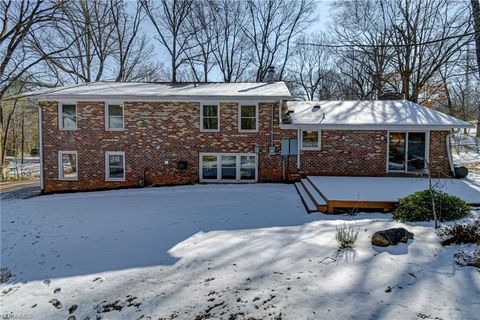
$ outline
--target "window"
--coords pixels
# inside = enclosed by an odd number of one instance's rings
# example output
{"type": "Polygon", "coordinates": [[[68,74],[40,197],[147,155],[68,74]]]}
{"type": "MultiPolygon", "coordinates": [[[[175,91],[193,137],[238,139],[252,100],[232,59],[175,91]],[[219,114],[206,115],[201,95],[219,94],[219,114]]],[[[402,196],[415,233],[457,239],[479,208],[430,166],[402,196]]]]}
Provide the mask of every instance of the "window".
{"type": "Polygon", "coordinates": [[[106,130],[110,130],[112,131],[119,130],[123,130],[124,128],[124,110],[123,105],[119,104],[107,104],[106,107],[106,130]]]}
{"type": "Polygon", "coordinates": [[[217,165],[217,156],[208,156],[208,155],[202,157],[202,173],[203,179],[218,179],[218,175],[217,170],[218,166],[217,165]]]}
{"type": "Polygon", "coordinates": [[[221,159],[221,163],[222,167],[221,172],[221,179],[224,180],[235,180],[236,178],[236,167],[237,169],[236,160],[236,156],[222,156],[221,159]]]}
{"type": "Polygon", "coordinates": [[[255,180],[256,178],[256,157],[254,156],[240,156],[241,169],[240,170],[240,180],[255,180]]]}
{"type": "Polygon", "coordinates": [[[106,152],[106,160],[105,158],[106,166],[106,181],[125,181],[125,156],[124,152],[106,152]]]}
{"type": "Polygon", "coordinates": [[[59,180],[78,180],[78,170],[77,151],[59,151],[58,160],[59,180]]]}
{"type": "Polygon", "coordinates": [[[320,138],[321,132],[319,131],[302,131],[302,141],[301,148],[304,150],[320,150],[320,138]]]}
{"type": "Polygon", "coordinates": [[[200,154],[200,181],[207,182],[255,182],[257,179],[257,159],[255,154],[200,154]]]}
{"type": "Polygon", "coordinates": [[[240,115],[239,120],[239,126],[240,130],[238,131],[243,131],[250,132],[257,131],[257,106],[255,105],[240,105],[239,110],[240,115]]]}
{"type": "Polygon", "coordinates": [[[218,132],[220,127],[219,120],[219,106],[217,105],[208,105],[206,104],[201,106],[201,131],[205,131],[218,132]]]}
{"type": "Polygon", "coordinates": [[[388,155],[389,155],[388,164],[388,170],[391,172],[419,172],[424,170],[427,146],[427,134],[424,132],[389,132],[388,155]]]}
{"type": "Polygon", "coordinates": [[[60,104],[59,109],[59,128],[65,130],[73,130],[77,129],[77,109],[75,104],[60,104]]]}

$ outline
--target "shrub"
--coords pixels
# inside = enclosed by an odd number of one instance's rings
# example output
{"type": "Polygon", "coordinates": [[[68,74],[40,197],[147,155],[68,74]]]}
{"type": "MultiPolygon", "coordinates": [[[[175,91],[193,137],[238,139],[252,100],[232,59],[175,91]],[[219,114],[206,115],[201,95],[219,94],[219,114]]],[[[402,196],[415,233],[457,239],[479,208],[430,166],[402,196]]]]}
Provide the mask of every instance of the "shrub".
{"type": "Polygon", "coordinates": [[[353,248],[357,239],[359,233],[358,228],[356,228],[352,225],[343,224],[343,226],[339,227],[336,228],[336,240],[340,249],[351,248],[353,248]]]}
{"type": "Polygon", "coordinates": [[[443,242],[442,240],[442,245],[459,244],[468,244],[473,243],[480,244],[480,220],[476,220],[471,224],[461,224],[450,226],[445,226],[440,230],[440,234],[446,238],[443,242]]]}
{"type": "Polygon", "coordinates": [[[5,267],[1,267],[0,270],[0,283],[4,283],[8,281],[13,275],[9,269],[5,267]]]}
{"type": "Polygon", "coordinates": [[[425,191],[416,192],[404,198],[400,199],[398,207],[394,210],[393,215],[394,218],[402,221],[424,221],[433,220],[434,218],[432,206],[432,194],[434,197],[438,221],[447,221],[459,219],[464,217],[469,213],[470,208],[464,201],[457,197],[438,191],[425,190],[425,191]]]}
{"type": "Polygon", "coordinates": [[[480,268],[480,250],[475,250],[477,251],[469,253],[463,251],[454,255],[456,263],[462,266],[470,266],[478,268],[480,268]]]}

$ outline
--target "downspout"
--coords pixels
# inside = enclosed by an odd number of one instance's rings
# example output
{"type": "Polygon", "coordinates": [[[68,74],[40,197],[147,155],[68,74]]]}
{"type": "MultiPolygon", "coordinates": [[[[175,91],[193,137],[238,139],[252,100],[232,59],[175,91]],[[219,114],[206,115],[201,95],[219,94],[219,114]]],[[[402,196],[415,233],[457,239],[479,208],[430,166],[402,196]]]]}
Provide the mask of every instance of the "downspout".
{"type": "Polygon", "coordinates": [[[301,150],[300,146],[300,142],[301,138],[300,139],[301,130],[299,129],[297,129],[297,170],[300,170],[300,150],[301,150]]]}
{"type": "MultiPolygon", "coordinates": [[[[271,136],[271,140],[270,147],[273,147],[274,145],[274,108],[275,104],[273,103],[271,107],[271,122],[270,126],[271,136]]],[[[282,100],[280,100],[279,102],[281,105],[282,101],[282,100]]]]}
{"type": "Polygon", "coordinates": [[[41,193],[45,192],[44,191],[44,168],[43,147],[43,138],[42,117],[42,109],[39,103],[37,102],[38,111],[39,115],[38,118],[39,124],[38,129],[39,127],[39,144],[40,164],[40,181],[41,193]]]}
{"type": "Polygon", "coordinates": [[[446,137],[446,145],[448,160],[450,168],[451,174],[454,178],[455,176],[455,170],[452,157],[450,141],[451,134],[448,134],[446,137]]]}

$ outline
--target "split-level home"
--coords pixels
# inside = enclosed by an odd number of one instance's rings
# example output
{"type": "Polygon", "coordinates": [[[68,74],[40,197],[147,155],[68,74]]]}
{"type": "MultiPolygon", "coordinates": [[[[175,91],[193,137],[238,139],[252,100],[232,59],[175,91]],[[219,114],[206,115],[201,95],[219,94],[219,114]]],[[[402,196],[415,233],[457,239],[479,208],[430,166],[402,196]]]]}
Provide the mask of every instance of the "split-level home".
{"type": "Polygon", "coordinates": [[[302,175],[363,176],[407,176],[423,174],[427,166],[433,176],[448,177],[452,175],[453,167],[449,149],[449,135],[454,128],[470,127],[469,123],[408,101],[293,101],[285,82],[269,82],[261,83],[138,83],[98,82],[58,88],[37,93],[29,98],[37,100],[40,113],[41,175],[42,190],[46,193],[67,191],[104,189],[158,185],[171,185],[199,183],[233,183],[276,182],[299,179],[302,175]]]}

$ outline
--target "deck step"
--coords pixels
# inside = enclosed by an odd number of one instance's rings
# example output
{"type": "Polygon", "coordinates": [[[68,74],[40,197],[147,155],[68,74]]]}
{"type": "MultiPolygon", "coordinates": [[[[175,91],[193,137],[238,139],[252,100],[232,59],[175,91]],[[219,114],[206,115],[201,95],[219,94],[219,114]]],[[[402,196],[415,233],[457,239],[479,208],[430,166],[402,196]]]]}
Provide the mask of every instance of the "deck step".
{"type": "Polygon", "coordinates": [[[310,196],[307,192],[303,186],[304,185],[300,182],[296,182],[295,185],[296,188],[305,207],[308,213],[316,212],[317,211],[317,207],[310,196]]]}
{"type": "Polygon", "coordinates": [[[323,197],[314,186],[309,179],[302,179],[301,182],[308,193],[317,207],[322,206],[326,206],[327,204],[326,200],[323,197]]]}

